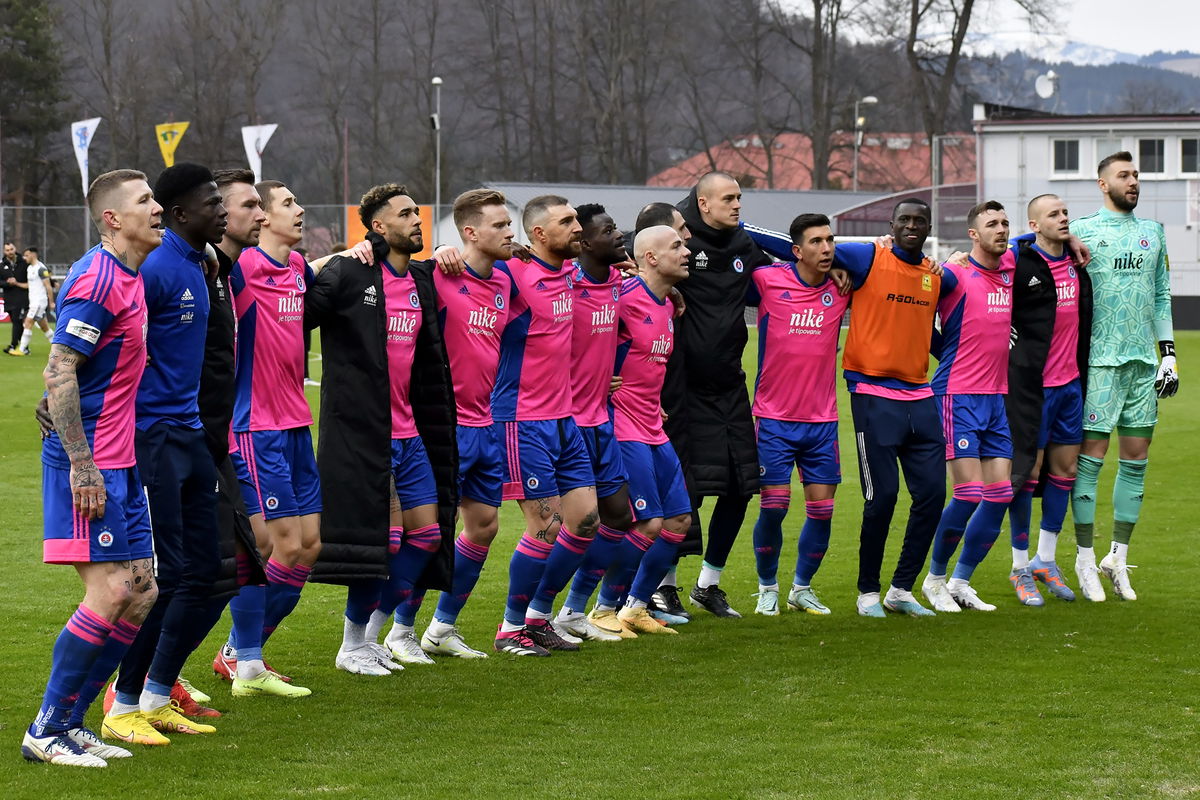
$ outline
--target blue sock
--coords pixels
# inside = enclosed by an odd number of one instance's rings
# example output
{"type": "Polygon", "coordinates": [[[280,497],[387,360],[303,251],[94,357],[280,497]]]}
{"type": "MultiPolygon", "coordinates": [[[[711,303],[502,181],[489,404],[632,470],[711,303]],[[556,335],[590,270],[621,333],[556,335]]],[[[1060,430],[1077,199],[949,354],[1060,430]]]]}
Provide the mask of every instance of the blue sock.
{"type": "Polygon", "coordinates": [[[386,581],[380,580],[364,580],[349,584],[347,588],[347,598],[345,610],[345,617],[355,624],[366,624],[370,619],[372,613],[379,607],[380,593],[386,581]]]}
{"type": "Polygon", "coordinates": [[[601,524],[597,535],[591,542],[576,573],[564,606],[571,611],[582,613],[586,611],[586,607],[597,586],[607,572],[609,568],[619,564],[624,540],[624,533],[601,524]]]}
{"type": "Polygon", "coordinates": [[[455,541],[455,553],[451,591],[442,593],[433,617],[441,623],[453,625],[477,583],[488,554],[489,547],[472,543],[461,534],[455,541]]]}
{"type": "Polygon", "coordinates": [[[968,523],[963,538],[963,548],[953,573],[953,579],[969,580],[976,567],[986,556],[998,536],[1006,512],[1012,499],[1011,484],[1006,481],[985,485],[983,492],[984,498],[968,523]]]}
{"type": "Polygon", "coordinates": [[[673,535],[663,530],[643,556],[628,593],[629,597],[648,603],[651,596],[657,589],[661,580],[674,563],[683,535],[673,535]]]}
{"type": "Polygon", "coordinates": [[[1029,551],[1029,536],[1031,524],[1033,497],[1038,481],[1034,480],[1027,482],[1015,495],[1009,509],[1010,534],[1011,546],[1014,550],[1029,551]]]}
{"type": "Polygon", "coordinates": [[[532,611],[544,617],[552,612],[554,601],[558,594],[567,584],[579,568],[592,540],[575,535],[565,527],[561,526],[547,560],[544,571],[527,611],[532,611]]]}
{"type": "Polygon", "coordinates": [[[426,592],[424,589],[414,589],[403,602],[398,604],[394,612],[394,621],[399,624],[410,628],[414,626],[416,617],[423,603],[426,592]]]}
{"type": "Polygon", "coordinates": [[[936,575],[945,575],[948,563],[963,536],[963,532],[980,502],[982,495],[982,482],[965,482],[954,486],[951,502],[945,507],[935,533],[931,551],[930,573],[936,575]]]}
{"type": "Polygon", "coordinates": [[[643,558],[646,552],[653,542],[635,530],[630,530],[623,541],[620,549],[620,553],[616,566],[609,570],[603,581],[597,601],[599,605],[617,607],[622,603],[628,592],[643,558]]]}
{"type": "Polygon", "coordinates": [[[238,594],[232,598],[229,603],[234,634],[230,637],[237,642],[236,652],[238,660],[262,660],[262,641],[266,603],[266,586],[258,584],[242,586],[238,594]]]}
{"type": "MultiPolygon", "coordinates": [[[[782,524],[788,512],[787,508],[776,508],[762,507],[753,530],[753,541],[759,584],[765,586],[770,586],[777,583],[778,568],[783,539],[782,524]]],[[[761,502],[766,503],[765,499],[761,502]]]]}
{"type": "Polygon", "coordinates": [[[81,604],[69,619],[54,643],[50,674],[39,713],[29,728],[30,732],[39,737],[68,730],[69,722],[80,692],[114,628],[113,624],[81,604]]]}
{"type": "Polygon", "coordinates": [[[529,604],[541,580],[552,545],[533,536],[526,532],[518,543],[509,564],[509,587],[503,621],[511,625],[524,626],[529,604]]]}
{"type": "MultiPolygon", "coordinates": [[[[141,628],[125,620],[119,620],[106,641],[99,655],[93,664],[85,682],[79,693],[68,724],[69,729],[83,726],[86,713],[115,671],[141,628]]],[[[135,697],[131,703],[137,704],[139,698],[135,697]]]]}
{"type": "Polygon", "coordinates": [[[272,559],[268,559],[265,572],[267,576],[266,608],[263,623],[262,643],[265,644],[281,622],[293,611],[297,604],[311,568],[298,563],[289,569],[272,559]]]}
{"type": "Polygon", "coordinates": [[[1042,504],[1042,515],[1040,527],[1048,532],[1057,533],[1061,532],[1075,479],[1058,476],[1051,474],[1043,491],[1042,504]]]}
{"type": "Polygon", "coordinates": [[[389,566],[390,574],[384,596],[381,601],[380,609],[386,612],[396,611],[402,615],[401,608],[411,597],[417,582],[440,545],[440,527],[435,523],[421,528],[405,531],[399,549],[389,557],[389,566]]]}
{"type": "Polygon", "coordinates": [[[821,564],[829,545],[831,533],[831,522],[834,506],[834,499],[806,502],[806,519],[801,531],[797,547],[797,560],[793,583],[800,586],[808,586],[821,564]]]}

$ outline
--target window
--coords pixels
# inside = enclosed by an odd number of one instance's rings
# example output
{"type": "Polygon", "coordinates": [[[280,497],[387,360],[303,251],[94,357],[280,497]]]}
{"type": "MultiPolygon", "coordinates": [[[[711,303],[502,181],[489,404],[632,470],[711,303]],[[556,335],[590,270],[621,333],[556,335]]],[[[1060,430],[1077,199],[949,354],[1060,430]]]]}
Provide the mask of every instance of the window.
{"type": "Polygon", "coordinates": [[[1075,139],[1067,140],[1053,140],[1053,173],[1070,173],[1074,174],[1079,172],[1079,140],[1075,139]]]}
{"type": "Polygon", "coordinates": [[[1160,138],[1153,139],[1138,139],[1138,152],[1137,167],[1140,173],[1147,174],[1165,173],[1165,140],[1160,138]]]}
{"type": "Polygon", "coordinates": [[[1200,138],[1183,138],[1180,143],[1181,145],[1181,160],[1180,172],[1185,173],[1200,173],[1200,138]]]}
{"type": "Polygon", "coordinates": [[[1126,148],[1120,138],[1111,136],[1096,139],[1096,148],[1094,161],[1090,166],[1093,170],[1099,162],[1108,156],[1126,148]]]}

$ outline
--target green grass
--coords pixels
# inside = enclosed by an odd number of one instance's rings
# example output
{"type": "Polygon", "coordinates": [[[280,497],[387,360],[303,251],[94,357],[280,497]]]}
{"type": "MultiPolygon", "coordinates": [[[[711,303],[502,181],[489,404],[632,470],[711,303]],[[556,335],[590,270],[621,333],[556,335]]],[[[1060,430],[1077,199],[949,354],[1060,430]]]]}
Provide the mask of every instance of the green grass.
{"type": "MultiPolygon", "coordinates": [[[[846,474],[834,519],[833,541],[816,586],[834,614],[824,620],[793,613],[770,619],[753,616],[752,507],[722,584],[747,619],[730,622],[702,616],[676,636],[585,646],[582,652],[545,659],[444,660],[387,678],[354,677],[334,669],[344,595],[336,587],[310,585],[299,607],[271,641],[269,659],[315,692],[301,701],[232,700],[207,663],[229,628],[227,616],[189,664],[186,674],[226,712],[212,737],[176,736],[170,748],[137,750],[136,758],[96,772],[26,764],[18,754],[19,739],[41,699],[53,639],[82,594],[72,570],[41,565],[38,437],[30,410],[38,397],[46,344],[36,338],[37,357],[0,361],[0,469],[3,476],[0,581],[6,625],[0,635],[0,782],[4,797],[94,798],[130,793],[168,797],[239,798],[286,796],[503,797],[709,798],[1200,797],[1195,589],[1200,583],[1195,543],[1197,482],[1191,456],[1200,450],[1200,334],[1180,333],[1183,394],[1164,404],[1148,477],[1147,500],[1132,550],[1137,603],[1049,603],[1044,609],[1019,608],[1009,587],[1006,531],[974,581],[983,597],[1001,606],[996,613],[871,621],[854,615],[857,521],[861,506],[849,423],[842,427],[846,474]]],[[[488,646],[503,605],[507,561],[519,530],[519,513],[503,509],[501,537],[462,622],[469,643],[488,646]]],[[[1104,548],[1111,518],[1106,498],[1114,470],[1111,462],[1103,475],[1097,541],[1104,548]]],[[[786,526],[788,551],[793,549],[801,512],[794,509],[786,526]]],[[[681,569],[683,583],[693,582],[700,561],[689,558],[681,569]]],[[[884,575],[898,552],[900,535],[892,535],[884,575]]]]}

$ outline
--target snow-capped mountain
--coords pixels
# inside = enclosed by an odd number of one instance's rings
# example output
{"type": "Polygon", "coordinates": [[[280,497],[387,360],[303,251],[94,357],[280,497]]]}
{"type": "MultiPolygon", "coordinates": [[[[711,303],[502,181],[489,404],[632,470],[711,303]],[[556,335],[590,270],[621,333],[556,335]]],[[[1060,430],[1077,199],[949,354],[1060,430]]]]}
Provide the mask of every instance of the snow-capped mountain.
{"type": "Polygon", "coordinates": [[[994,31],[970,35],[969,49],[976,56],[1003,55],[1017,50],[1028,56],[1052,63],[1068,62],[1080,65],[1101,66],[1119,63],[1140,63],[1142,56],[1073,40],[1059,33],[1037,33],[1026,28],[1007,31],[994,31]]]}

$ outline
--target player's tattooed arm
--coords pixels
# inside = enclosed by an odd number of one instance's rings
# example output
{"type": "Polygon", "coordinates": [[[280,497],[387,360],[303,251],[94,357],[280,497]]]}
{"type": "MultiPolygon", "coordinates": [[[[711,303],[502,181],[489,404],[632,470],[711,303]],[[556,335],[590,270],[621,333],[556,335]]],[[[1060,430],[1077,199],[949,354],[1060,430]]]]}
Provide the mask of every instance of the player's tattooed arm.
{"type": "Polygon", "coordinates": [[[62,445],[71,463],[71,487],[74,507],[88,519],[94,519],[104,515],[105,489],[103,478],[96,466],[82,424],[77,370],[87,359],[83,354],[66,346],[56,343],[51,345],[49,360],[43,374],[46,387],[49,413],[62,445]]]}

